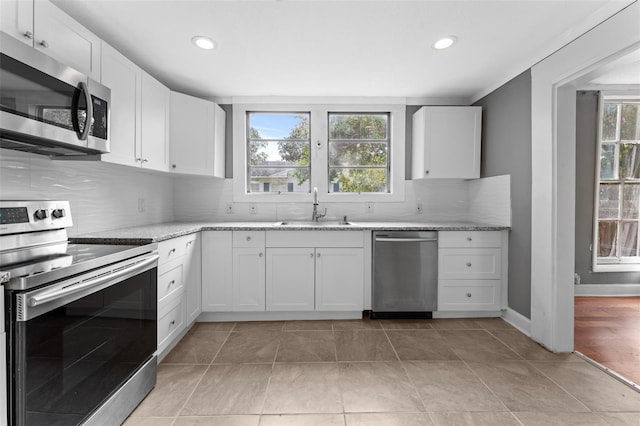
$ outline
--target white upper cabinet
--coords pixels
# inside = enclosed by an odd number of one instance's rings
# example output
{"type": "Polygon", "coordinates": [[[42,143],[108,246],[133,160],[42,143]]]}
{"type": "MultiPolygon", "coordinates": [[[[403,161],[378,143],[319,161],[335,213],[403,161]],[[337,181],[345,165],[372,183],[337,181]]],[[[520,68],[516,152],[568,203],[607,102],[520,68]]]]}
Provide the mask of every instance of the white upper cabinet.
{"type": "Polygon", "coordinates": [[[168,88],[148,74],[143,72],[142,77],[141,104],[141,144],[140,155],[138,159],[142,167],[160,171],[169,171],[169,125],[170,103],[170,92],[168,88]]]}
{"type": "Polygon", "coordinates": [[[482,111],[481,107],[422,107],[413,115],[412,178],[417,179],[427,178],[471,179],[480,177],[481,133],[482,111]]]}
{"type": "Polygon", "coordinates": [[[110,153],[102,155],[102,161],[130,166],[140,166],[140,162],[135,160],[141,156],[136,153],[140,152],[141,132],[140,120],[141,112],[141,88],[142,70],[136,65],[109,45],[102,42],[102,84],[111,89],[110,122],[110,153]]]}
{"type": "Polygon", "coordinates": [[[176,173],[202,175],[223,178],[225,173],[224,162],[225,112],[213,102],[171,91],[170,126],[170,150],[171,170],[176,173]]]}
{"type": "Polygon", "coordinates": [[[46,0],[0,0],[0,10],[2,31],[20,40],[64,64],[74,68],[95,80],[100,82],[100,54],[101,42],[99,38],[50,2],[46,0]]]}

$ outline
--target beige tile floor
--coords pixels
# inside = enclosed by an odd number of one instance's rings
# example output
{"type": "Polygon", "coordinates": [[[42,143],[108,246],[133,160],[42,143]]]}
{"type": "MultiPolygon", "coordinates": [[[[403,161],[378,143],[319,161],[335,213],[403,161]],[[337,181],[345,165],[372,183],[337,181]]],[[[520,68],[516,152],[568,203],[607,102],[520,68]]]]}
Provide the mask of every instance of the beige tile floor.
{"type": "Polygon", "coordinates": [[[640,425],[640,393],[621,383],[574,355],[550,353],[500,319],[442,319],[438,320],[385,320],[197,323],[159,366],[157,385],[126,422],[124,426],[312,426],[515,425],[640,425]]]}

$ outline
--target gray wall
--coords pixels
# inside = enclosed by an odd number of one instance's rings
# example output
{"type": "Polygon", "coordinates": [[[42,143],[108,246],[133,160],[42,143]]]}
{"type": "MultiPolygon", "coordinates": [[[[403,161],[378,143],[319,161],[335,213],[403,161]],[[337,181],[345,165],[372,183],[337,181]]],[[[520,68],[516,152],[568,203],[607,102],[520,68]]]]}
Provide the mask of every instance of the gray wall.
{"type": "Polygon", "coordinates": [[[575,232],[576,236],[575,247],[575,272],[580,275],[582,284],[635,284],[640,283],[640,272],[618,273],[592,273],[592,255],[590,247],[593,241],[594,199],[594,193],[596,162],[598,107],[598,91],[578,91],[576,96],[576,201],[575,232]]]}
{"type": "Polygon", "coordinates": [[[508,305],[512,309],[530,319],[531,291],[531,182],[532,165],[531,144],[531,74],[529,69],[474,104],[483,108],[481,177],[485,177],[509,174],[511,178],[512,227],[509,239],[508,305]]]}

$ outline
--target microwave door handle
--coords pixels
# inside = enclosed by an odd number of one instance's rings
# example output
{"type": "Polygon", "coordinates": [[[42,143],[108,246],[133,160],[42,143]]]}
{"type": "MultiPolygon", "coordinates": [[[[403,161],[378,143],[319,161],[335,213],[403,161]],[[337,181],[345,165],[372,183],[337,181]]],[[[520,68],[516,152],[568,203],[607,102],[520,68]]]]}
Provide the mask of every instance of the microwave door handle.
{"type": "MultiPolygon", "coordinates": [[[[90,130],[93,119],[93,106],[90,92],[86,83],[84,82],[79,82],[79,88],[85,98],[86,106],[87,110],[85,124],[84,128],[82,132],[79,136],[79,140],[87,140],[90,130]]],[[[79,107],[76,107],[77,108],[76,112],[76,117],[79,111],[79,107]]]]}

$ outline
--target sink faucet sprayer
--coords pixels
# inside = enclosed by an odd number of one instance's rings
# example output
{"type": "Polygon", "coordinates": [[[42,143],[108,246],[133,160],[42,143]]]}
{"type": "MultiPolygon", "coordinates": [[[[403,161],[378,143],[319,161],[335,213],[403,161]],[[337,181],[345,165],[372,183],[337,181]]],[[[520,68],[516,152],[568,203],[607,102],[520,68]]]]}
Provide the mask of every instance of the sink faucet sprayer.
{"type": "Polygon", "coordinates": [[[318,191],[317,187],[314,187],[313,190],[314,195],[314,199],[312,217],[312,221],[316,222],[327,214],[327,210],[325,207],[324,212],[325,213],[318,213],[317,208],[319,204],[318,201],[318,191]]]}

